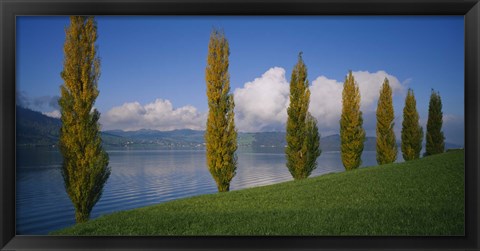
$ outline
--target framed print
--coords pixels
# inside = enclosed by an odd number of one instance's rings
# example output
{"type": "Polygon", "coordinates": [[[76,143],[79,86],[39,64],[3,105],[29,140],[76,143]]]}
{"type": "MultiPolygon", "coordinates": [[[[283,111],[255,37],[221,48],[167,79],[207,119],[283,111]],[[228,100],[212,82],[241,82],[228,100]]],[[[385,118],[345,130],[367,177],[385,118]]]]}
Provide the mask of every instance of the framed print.
{"type": "Polygon", "coordinates": [[[15,1],[1,0],[2,26],[0,182],[0,242],[2,250],[99,249],[163,250],[169,249],[427,249],[476,250],[479,246],[478,108],[480,7],[478,1],[299,1],[103,1],[15,1]]]}

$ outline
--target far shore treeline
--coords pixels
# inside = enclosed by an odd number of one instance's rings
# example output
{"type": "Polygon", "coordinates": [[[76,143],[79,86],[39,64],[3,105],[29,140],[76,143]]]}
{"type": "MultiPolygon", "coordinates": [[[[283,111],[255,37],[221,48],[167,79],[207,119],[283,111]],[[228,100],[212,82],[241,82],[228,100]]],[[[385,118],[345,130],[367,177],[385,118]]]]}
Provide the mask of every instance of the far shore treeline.
{"type": "MultiPolygon", "coordinates": [[[[110,174],[108,155],[102,146],[99,121],[100,115],[93,107],[98,94],[98,80],[100,76],[100,61],[96,53],[97,25],[94,16],[86,17],[72,16],[66,34],[64,49],[64,68],[61,74],[63,81],[60,100],[61,114],[60,149],[63,156],[62,172],[66,190],[75,208],[75,218],[78,223],[88,221],[92,208],[100,198],[105,184],[110,174]]],[[[223,31],[214,28],[210,36],[205,72],[206,94],[208,98],[208,118],[204,135],[206,152],[207,167],[216,183],[219,192],[226,192],[230,190],[230,182],[235,176],[237,165],[238,132],[235,126],[234,99],[230,89],[229,60],[230,50],[227,37],[223,31]]],[[[310,95],[307,68],[300,53],[291,74],[290,85],[290,102],[287,111],[288,116],[286,124],[285,145],[286,166],[295,180],[307,179],[317,166],[317,158],[321,155],[319,130],[316,119],[308,112],[310,101],[310,95]]],[[[356,169],[363,163],[361,158],[367,137],[363,128],[363,118],[360,106],[361,97],[358,85],[351,71],[348,71],[343,87],[342,98],[342,109],[340,121],[340,150],[343,165],[347,171],[356,169]]],[[[376,147],[377,163],[380,165],[392,163],[397,159],[397,143],[393,128],[395,115],[392,102],[392,90],[389,84],[389,80],[385,78],[379,94],[376,115],[376,147]]],[[[403,157],[406,161],[420,158],[423,138],[423,129],[419,124],[419,117],[413,90],[409,89],[404,105],[401,138],[401,149],[403,157]]],[[[440,94],[432,89],[430,100],[426,136],[426,156],[445,152],[445,138],[442,131],[442,106],[440,94]]]]}

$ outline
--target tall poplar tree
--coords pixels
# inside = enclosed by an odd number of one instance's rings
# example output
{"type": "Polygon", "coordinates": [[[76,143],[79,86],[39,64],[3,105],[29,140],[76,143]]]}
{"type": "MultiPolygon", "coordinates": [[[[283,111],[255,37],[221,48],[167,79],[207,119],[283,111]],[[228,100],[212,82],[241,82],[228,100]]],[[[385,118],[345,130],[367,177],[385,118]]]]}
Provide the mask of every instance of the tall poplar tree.
{"type": "Polygon", "coordinates": [[[342,112],[340,122],[341,153],[342,162],[346,170],[352,170],[357,168],[362,164],[361,157],[364,148],[364,144],[366,136],[365,131],[363,128],[363,122],[362,113],[360,110],[360,92],[357,84],[351,71],[349,73],[345,80],[342,95],[342,112]]]}
{"type": "Polygon", "coordinates": [[[230,183],[236,173],[236,169],[237,159],[235,153],[237,146],[237,133],[235,128],[234,115],[234,99],[232,94],[229,94],[230,88],[230,82],[228,70],[229,64],[229,45],[224,33],[218,30],[214,29],[211,34],[208,49],[206,73],[206,80],[208,103],[209,110],[208,115],[205,134],[206,148],[206,158],[207,166],[216,183],[219,192],[225,192],[230,190],[230,183]]]}
{"type": "Polygon", "coordinates": [[[309,135],[313,137],[318,134],[318,129],[316,125],[316,121],[308,113],[310,93],[307,77],[307,69],[302,57],[301,51],[298,57],[298,61],[293,69],[290,82],[290,103],[287,109],[286,138],[287,146],[285,150],[287,163],[285,164],[292,176],[295,180],[307,178],[315,167],[316,159],[319,154],[313,149],[317,145],[312,141],[310,143],[309,135]]]}
{"type": "Polygon", "coordinates": [[[419,123],[419,116],[416,107],[416,102],[413,90],[409,88],[405,101],[405,106],[403,110],[403,118],[401,136],[401,144],[402,154],[405,161],[416,159],[420,158],[420,153],[422,146],[423,130],[419,123]]]}
{"type": "Polygon", "coordinates": [[[72,16],[70,20],[70,25],[66,30],[66,38],[64,46],[64,55],[63,70],[61,74],[63,81],[59,103],[61,109],[60,150],[63,156],[62,174],[66,190],[74,206],[76,222],[84,222],[88,220],[93,207],[101,197],[104,185],[110,174],[110,169],[108,165],[109,159],[107,154],[102,147],[99,121],[100,113],[92,107],[99,93],[98,88],[98,81],[100,74],[100,61],[96,54],[97,26],[94,17],[72,16]]]}
{"type": "Polygon", "coordinates": [[[443,153],[445,149],[445,145],[444,142],[445,138],[442,129],[443,120],[442,105],[441,98],[438,92],[436,92],[432,89],[431,95],[429,103],[429,109],[427,125],[426,142],[426,149],[425,156],[441,153],[443,153]]]}
{"type": "Polygon", "coordinates": [[[392,97],[392,90],[390,86],[387,78],[385,78],[384,82],[381,88],[378,102],[377,106],[376,117],[377,121],[376,128],[376,157],[378,165],[392,163],[396,160],[397,154],[397,148],[395,135],[394,130],[394,111],[392,97]]]}

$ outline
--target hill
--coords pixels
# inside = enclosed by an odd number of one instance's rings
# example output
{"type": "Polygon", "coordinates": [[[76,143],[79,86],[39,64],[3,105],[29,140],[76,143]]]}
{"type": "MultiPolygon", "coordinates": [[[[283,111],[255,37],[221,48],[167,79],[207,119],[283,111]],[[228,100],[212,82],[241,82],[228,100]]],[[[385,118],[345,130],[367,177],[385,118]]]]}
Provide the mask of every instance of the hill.
{"type": "Polygon", "coordinates": [[[38,112],[18,106],[16,108],[16,139],[17,145],[25,145],[48,146],[57,144],[59,135],[59,129],[61,125],[61,121],[57,119],[46,116],[38,112]]]}
{"type": "MultiPolygon", "coordinates": [[[[53,118],[36,111],[31,110],[20,106],[16,106],[16,134],[17,146],[57,146],[59,139],[59,133],[61,125],[61,120],[57,118],[53,118]]],[[[104,143],[108,146],[122,146],[129,143],[129,139],[106,132],[101,132],[101,136],[104,143]]]]}
{"type": "Polygon", "coordinates": [[[181,148],[203,148],[204,138],[204,132],[186,129],[169,131],[161,131],[145,129],[143,129],[136,131],[132,131],[112,130],[102,132],[105,134],[117,136],[127,140],[129,142],[125,145],[132,147],[147,147],[168,148],[172,148],[176,149],[181,148]]]}
{"type": "MultiPolygon", "coordinates": [[[[204,131],[199,131],[186,129],[169,131],[162,131],[144,129],[136,131],[111,130],[100,132],[105,148],[117,148],[121,147],[169,149],[204,149],[204,131]]],[[[17,146],[49,146],[58,144],[59,131],[61,123],[60,119],[52,118],[44,115],[38,112],[17,106],[17,146]]],[[[238,139],[239,150],[245,151],[262,152],[283,152],[286,144],[285,136],[285,132],[265,132],[249,133],[239,132],[238,139]]],[[[320,144],[322,151],[340,151],[340,136],[336,134],[320,138],[320,144]]],[[[364,151],[375,151],[376,147],[376,137],[367,137],[364,147],[364,151]]],[[[446,142],[446,149],[453,148],[461,148],[459,146],[446,142]]]]}
{"type": "Polygon", "coordinates": [[[465,224],[464,177],[464,150],[458,150],[401,163],[397,163],[359,169],[346,172],[329,174],[298,181],[293,181],[267,186],[187,198],[142,208],[114,213],[52,233],[56,235],[196,235],[297,235],[398,236],[463,236],[465,224]]]}

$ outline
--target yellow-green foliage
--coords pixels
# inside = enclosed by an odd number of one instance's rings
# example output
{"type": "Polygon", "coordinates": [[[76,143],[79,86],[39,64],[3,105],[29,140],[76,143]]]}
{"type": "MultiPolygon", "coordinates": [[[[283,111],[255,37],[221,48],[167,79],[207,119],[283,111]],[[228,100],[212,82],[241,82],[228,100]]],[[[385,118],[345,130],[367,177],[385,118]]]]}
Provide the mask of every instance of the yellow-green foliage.
{"type": "Polygon", "coordinates": [[[346,170],[350,170],[358,168],[362,164],[361,157],[364,148],[365,134],[363,127],[363,122],[362,113],[360,110],[360,94],[358,85],[355,82],[352,72],[350,71],[344,82],[342,97],[342,112],[340,122],[341,153],[342,162],[346,170]]]}
{"type": "Polygon", "coordinates": [[[445,152],[445,147],[444,140],[445,138],[442,130],[443,118],[441,97],[440,97],[439,93],[432,90],[432,91],[429,103],[429,109],[427,125],[426,142],[426,150],[425,155],[431,155],[445,152]]]}
{"type": "Polygon", "coordinates": [[[416,159],[420,158],[420,153],[422,146],[423,130],[419,123],[419,117],[418,113],[416,109],[416,102],[413,90],[409,89],[405,101],[405,106],[403,110],[403,118],[401,136],[401,144],[402,154],[405,161],[416,159]]]}
{"type": "Polygon", "coordinates": [[[390,86],[387,78],[385,78],[384,82],[381,89],[377,107],[376,116],[377,121],[376,130],[376,157],[378,165],[392,163],[396,160],[397,155],[397,151],[396,140],[394,132],[394,113],[392,97],[392,90],[390,86]]]}
{"type": "Polygon", "coordinates": [[[62,173],[67,193],[75,208],[75,217],[77,222],[84,222],[88,220],[92,209],[101,196],[104,185],[110,174],[110,169],[108,165],[108,155],[102,148],[101,144],[99,119],[100,115],[96,109],[92,109],[99,92],[97,86],[100,73],[100,62],[96,54],[97,25],[93,17],[85,17],[75,16],[70,18],[70,26],[66,30],[66,38],[64,46],[64,66],[61,76],[64,82],[61,88],[61,95],[59,102],[61,109],[60,149],[63,157],[62,173]]]}
{"type": "Polygon", "coordinates": [[[287,146],[285,150],[287,162],[286,165],[295,180],[307,178],[316,166],[315,160],[320,154],[318,147],[315,140],[319,141],[318,130],[315,119],[308,113],[310,93],[308,86],[307,73],[307,69],[302,58],[302,52],[298,57],[298,61],[292,72],[290,84],[290,103],[287,112],[288,115],[286,129],[286,138],[287,146]]]}
{"type": "Polygon", "coordinates": [[[233,95],[229,94],[230,88],[230,82],[228,70],[229,64],[229,45],[224,33],[217,30],[213,30],[210,37],[207,61],[206,76],[207,93],[209,110],[207,121],[205,136],[206,146],[206,158],[207,166],[216,183],[219,192],[229,191],[231,181],[236,173],[236,157],[235,152],[237,148],[237,133],[235,128],[234,115],[234,102],[233,95]]]}

